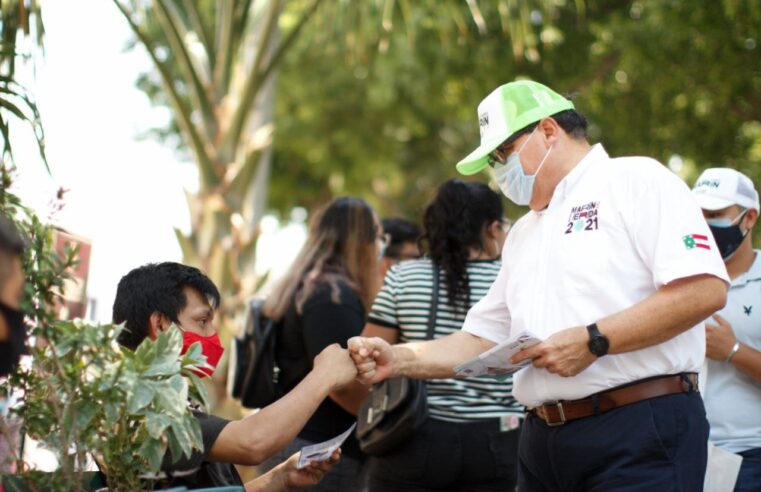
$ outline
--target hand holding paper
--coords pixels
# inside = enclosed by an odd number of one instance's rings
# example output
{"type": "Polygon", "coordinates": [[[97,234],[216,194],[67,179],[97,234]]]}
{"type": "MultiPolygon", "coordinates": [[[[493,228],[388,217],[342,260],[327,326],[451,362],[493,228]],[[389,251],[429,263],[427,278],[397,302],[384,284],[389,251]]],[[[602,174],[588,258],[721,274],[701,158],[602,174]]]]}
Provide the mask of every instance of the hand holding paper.
{"type": "Polygon", "coordinates": [[[327,441],[303,447],[300,452],[298,460],[297,468],[300,469],[307,467],[311,463],[323,461],[327,461],[333,455],[334,451],[338,449],[353,431],[356,426],[355,422],[347,431],[336,437],[327,441]]]}
{"type": "Polygon", "coordinates": [[[526,360],[513,364],[510,360],[514,355],[522,350],[541,343],[540,339],[529,331],[523,331],[502,342],[491,349],[464,363],[454,367],[457,376],[464,377],[474,377],[486,375],[502,379],[530,364],[532,360],[526,360]]]}

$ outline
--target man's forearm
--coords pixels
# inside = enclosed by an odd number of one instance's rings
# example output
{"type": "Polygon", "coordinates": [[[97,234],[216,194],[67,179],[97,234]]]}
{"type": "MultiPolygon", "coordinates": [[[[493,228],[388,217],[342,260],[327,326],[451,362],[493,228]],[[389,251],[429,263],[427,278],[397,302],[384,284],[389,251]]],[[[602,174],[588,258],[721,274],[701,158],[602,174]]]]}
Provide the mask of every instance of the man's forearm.
{"type": "Polygon", "coordinates": [[[212,447],[209,457],[214,461],[220,461],[245,465],[256,465],[282,449],[296,437],[316,409],[332,389],[331,382],[324,374],[319,374],[312,371],[290,392],[277,401],[242,420],[230,422],[224,429],[212,447]]]}
{"type": "Polygon", "coordinates": [[[610,345],[609,353],[623,353],[651,346],[668,340],[703,321],[715,312],[723,307],[726,301],[726,284],[719,278],[707,275],[702,275],[672,282],[641,302],[625,310],[598,321],[598,327],[609,339],[610,345]]]}
{"type": "Polygon", "coordinates": [[[245,483],[245,492],[283,492],[287,490],[283,473],[279,468],[275,468],[260,476],[253,480],[245,483]]]}
{"type": "Polygon", "coordinates": [[[453,367],[462,363],[493,347],[494,343],[466,332],[459,331],[450,335],[434,340],[422,342],[413,342],[393,346],[394,360],[394,373],[399,376],[405,376],[420,379],[439,379],[455,377],[453,367]]]}

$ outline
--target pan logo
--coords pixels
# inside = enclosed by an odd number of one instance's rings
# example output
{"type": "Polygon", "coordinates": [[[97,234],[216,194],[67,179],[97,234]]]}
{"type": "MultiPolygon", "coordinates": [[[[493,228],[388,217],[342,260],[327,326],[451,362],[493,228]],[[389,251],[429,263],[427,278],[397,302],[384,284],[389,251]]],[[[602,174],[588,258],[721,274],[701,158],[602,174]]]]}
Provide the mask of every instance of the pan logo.
{"type": "Polygon", "coordinates": [[[483,113],[483,114],[479,116],[479,122],[480,132],[482,136],[488,129],[489,125],[489,114],[487,113],[483,113]]]}

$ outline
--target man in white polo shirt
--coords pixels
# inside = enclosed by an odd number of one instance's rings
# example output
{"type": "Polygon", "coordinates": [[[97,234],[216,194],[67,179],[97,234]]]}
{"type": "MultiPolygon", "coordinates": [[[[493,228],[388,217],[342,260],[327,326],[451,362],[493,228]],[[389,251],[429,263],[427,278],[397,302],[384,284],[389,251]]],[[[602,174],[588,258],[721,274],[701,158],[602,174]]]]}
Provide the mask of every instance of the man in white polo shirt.
{"type": "Polygon", "coordinates": [[[348,343],[363,382],[373,382],[397,375],[425,378],[453,377],[453,367],[512,335],[528,329],[545,341],[516,355],[512,361],[531,359],[533,364],[514,375],[514,396],[529,409],[519,446],[519,490],[701,490],[706,462],[707,425],[703,403],[696,389],[697,373],[703,362],[705,345],[702,320],[725,305],[728,276],[707,226],[687,186],[658,162],[644,157],[610,158],[601,145],[590,146],[586,139],[586,120],[569,101],[542,84],[520,80],[497,88],[478,107],[482,144],[456,166],[462,174],[474,174],[492,164],[499,187],[514,202],[532,209],[514,225],[503,248],[503,267],[487,295],[470,310],[461,331],[436,341],[390,346],[378,339],[354,338],[348,343]]]}
{"type": "Polygon", "coordinates": [[[735,491],[761,490],[761,254],[752,248],[751,233],[759,214],[759,196],[750,178],[735,170],[727,168],[712,168],[703,172],[696,182],[693,192],[713,234],[727,268],[731,281],[727,304],[706,326],[707,377],[704,397],[710,429],[710,440],[721,449],[742,455],[743,459],[735,486],[735,491]]]}

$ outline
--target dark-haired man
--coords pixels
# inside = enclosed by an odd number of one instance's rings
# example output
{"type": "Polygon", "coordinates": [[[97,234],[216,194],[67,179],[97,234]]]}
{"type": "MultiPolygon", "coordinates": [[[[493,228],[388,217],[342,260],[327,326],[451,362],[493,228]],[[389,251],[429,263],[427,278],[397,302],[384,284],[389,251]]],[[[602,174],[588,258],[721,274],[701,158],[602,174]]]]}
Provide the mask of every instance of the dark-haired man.
{"type": "Polygon", "coordinates": [[[24,314],[20,309],[21,296],[23,292],[24,276],[21,257],[25,249],[25,244],[11,220],[0,214],[0,377],[5,376],[11,372],[18,362],[25,349],[26,330],[24,324],[24,314]]]}
{"type": "Polygon", "coordinates": [[[420,252],[417,241],[420,235],[420,230],[418,226],[408,220],[398,217],[383,218],[381,224],[384,232],[388,237],[388,242],[383,253],[380,264],[380,270],[381,278],[384,278],[388,269],[401,261],[419,258],[420,252]]]}
{"type": "Polygon", "coordinates": [[[586,139],[587,121],[568,100],[546,86],[532,81],[516,81],[497,88],[477,107],[482,144],[456,166],[462,174],[474,174],[490,166],[503,193],[515,203],[532,209],[513,226],[503,249],[501,270],[487,295],[470,310],[461,331],[436,341],[390,346],[378,339],[351,339],[349,345],[363,381],[374,381],[397,375],[430,378],[453,377],[453,367],[517,333],[529,331],[544,341],[514,355],[511,362],[533,361],[514,375],[513,396],[529,409],[519,443],[519,491],[594,490],[701,490],[706,464],[708,427],[703,404],[697,389],[697,375],[704,358],[704,318],[725,305],[728,277],[708,227],[686,185],[658,162],[644,157],[611,158],[600,144],[591,146],[586,139]]]}
{"type": "MultiPolygon", "coordinates": [[[[333,344],[316,357],[313,370],[292,391],[276,402],[241,420],[231,421],[198,412],[193,412],[200,423],[204,449],[173,463],[170,456],[166,456],[162,469],[170,478],[161,486],[186,486],[193,488],[242,484],[232,464],[256,465],[284,447],[293,439],[328,393],[350,382],[357,375],[354,365],[345,350],[333,344]]],[[[155,339],[160,332],[171,328],[172,323],[183,332],[183,352],[195,342],[199,342],[210,366],[215,367],[223,352],[213,321],[220,302],[220,295],[214,283],[198,269],[176,263],[147,264],[133,270],[123,277],[119,283],[113,309],[113,322],[125,324],[125,329],[120,335],[118,342],[133,350],[146,338],[155,339]]],[[[302,487],[316,484],[337,458],[337,453],[330,463],[317,464],[302,470],[295,469],[296,456],[246,486],[246,491],[285,490],[289,487],[302,487]]],[[[209,375],[213,370],[203,370],[209,375]]]]}

